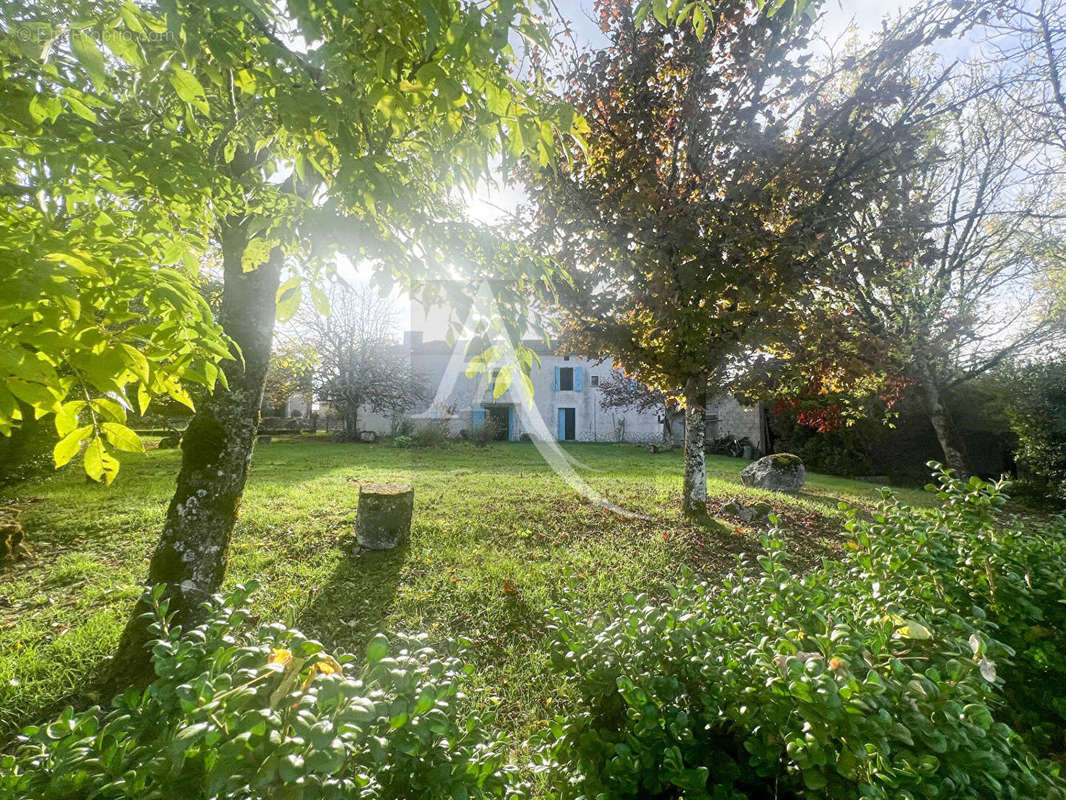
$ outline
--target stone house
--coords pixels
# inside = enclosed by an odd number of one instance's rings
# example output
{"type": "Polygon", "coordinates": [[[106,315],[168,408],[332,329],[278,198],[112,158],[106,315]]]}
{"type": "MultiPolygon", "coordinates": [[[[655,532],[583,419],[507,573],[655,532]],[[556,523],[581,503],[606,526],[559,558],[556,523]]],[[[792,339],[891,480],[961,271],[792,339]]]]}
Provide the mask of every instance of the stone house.
{"type": "MultiPolygon", "coordinates": [[[[467,378],[463,343],[452,347],[443,341],[423,341],[419,331],[406,332],[403,345],[397,345],[397,358],[409,358],[414,373],[421,376],[429,390],[423,406],[406,412],[418,425],[443,419],[453,435],[469,433],[492,419],[501,440],[519,440],[525,435],[563,441],[660,443],[663,426],[655,412],[601,408],[598,382],[613,370],[611,358],[593,359],[556,354],[541,341],[525,343],[539,355],[540,365],[535,364],[530,376],[533,388],[532,407],[522,399],[517,380],[497,398],[492,388],[500,370],[496,369],[467,378]]],[[[708,403],[707,442],[726,436],[749,439],[757,452],[766,448],[765,412],[759,407],[745,407],[729,395],[714,396],[708,403]]],[[[367,409],[361,412],[362,428],[384,436],[391,432],[393,421],[391,414],[377,414],[367,409]]],[[[680,442],[684,434],[679,423],[675,427],[675,441],[680,442]]]]}

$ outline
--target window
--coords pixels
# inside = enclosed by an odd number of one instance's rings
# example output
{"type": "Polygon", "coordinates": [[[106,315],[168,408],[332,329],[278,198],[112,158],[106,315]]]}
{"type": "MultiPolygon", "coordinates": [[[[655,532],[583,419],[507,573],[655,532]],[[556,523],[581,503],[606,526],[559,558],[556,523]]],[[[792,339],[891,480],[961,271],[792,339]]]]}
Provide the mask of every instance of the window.
{"type": "Polygon", "coordinates": [[[599,387],[599,375],[590,375],[590,385],[593,387],[599,387]]]}
{"type": "Polygon", "coordinates": [[[568,355],[563,357],[564,362],[569,361],[570,361],[570,356],[568,355]]]}
{"type": "Polygon", "coordinates": [[[562,367],[559,372],[559,390],[564,391],[574,391],[574,369],[571,367],[562,367]]]}

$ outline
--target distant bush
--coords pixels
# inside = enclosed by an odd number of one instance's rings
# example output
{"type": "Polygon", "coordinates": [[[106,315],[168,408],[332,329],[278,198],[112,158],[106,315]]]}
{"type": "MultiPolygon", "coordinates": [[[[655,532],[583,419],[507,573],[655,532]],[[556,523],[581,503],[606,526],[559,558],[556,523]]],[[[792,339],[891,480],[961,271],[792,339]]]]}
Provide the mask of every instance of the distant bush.
{"type": "Polygon", "coordinates": [[[166,605],[155,592],[157,645],[153,648],[157,679],[143,692],[131,690],[116,699],[110,712],[95,708],[78,714],[69,709],[48,726],[27,728],[18,739],[18,753],[0,758],[0,797],[12,800],[167,797],[179,798],[463,798],[502,797],[512,769],[505,767],[502,742],[485,734],[485,720],[472,716],[461,724],[456,714],[463,669],[454,658],[440,656],[416,641],[408,648],[394,649],[380,636],[367,646],[365,669],[350,655],[331,656],[319,644],[278,623],[251,629],[245,603],[252,586],[213,600],[207,622],[182,636],[166,625],[166,605]]]}
{"type": "Polygon", "coordinates": [[[411,438],[414,446],[426,448],[437,448],[445,446],[448,441],[448,435],[450,431],[448,422],[444,420],[429,420],[415,431],[411,438]]]}
{"type": "Polygon", "coordinates": [[[390,423],[390,435],[394,437],[401,436],[410,436],[415,432],[416,428],[415,421],[405,414],[396,414],[392,416],[390,423]]]}
{"type": "Polygon", "coordinates": [[[553,665],[578,693],[574,713],[556,719],[541,744],[540,765],[556,798],[714,797],[929,798],[1063,798],[1066,788],[1056,769],[1033,751],[1062,741],[1066,643],[1062,604],[1066,559],[1061,530],[1044,535],[999,529],[996,516],[1005,499],[995,487],[975,479],[965,485],[940,472],[938,491],[942,504],[934,510],[910,509],[887,496],[868,523],[851,514],[851,556],[803,575],[789,571],[781,544],[769,538],[766,553],[746,562],[742,571],[717,585],[688,581],[663,605],[642,596],[628,597],[615,609],[591,616],[578,606],[554,612],[553,665]]]}
{"type": "Polygon", "coordinates": [[[472,438],[476,445],[482,447],[498,438],[502,431],[501,427],[493,419],[489,418],[484,420],[480,426],[474,430],[472,438]]]}
{"type": "Polygon", "coordinates": [[[1006,413],[1018,438],[1017,453],[1019,471],[1038,493],[1044,493],[1059,501],[1066,501],[1066,362],[1033,366],[1019,371],[1013,383],[1016,390],[1011,394],[1006,413]]]}
{"type": "Polygon", "coordinates": [[[391,443],[394,448],[403,449],[410,449],[413,445],[413,440],[411,436],[401,435],[392,438],[391,443]]]}
{"type": "Polygon", "coordinates": [[[36,420],[31,407],[22,405],[22,423],[8,436],[0,436],[0,486],[16,483],[38,475],[46,474],[54,470],[53,449],[58,439],[50,418],[36,420]]]}

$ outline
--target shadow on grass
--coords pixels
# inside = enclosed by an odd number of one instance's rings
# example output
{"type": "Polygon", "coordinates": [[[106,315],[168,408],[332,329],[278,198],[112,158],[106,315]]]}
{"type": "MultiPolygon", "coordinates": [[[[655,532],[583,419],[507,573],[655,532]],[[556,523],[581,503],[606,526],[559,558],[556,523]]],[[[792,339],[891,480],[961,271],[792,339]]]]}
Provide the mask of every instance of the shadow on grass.
{"type": "Polygon", "coordinates": [[[360,549],[353,538],[342,542],[342,558],[327,582],[312,595],[307,605],[297,616],[297,627],[305,633],[321,640],[330,648],[339,648],[361,654],[368,640],[381,630],[394,605],[403,567],[409,549],[407,545],[384,551],[360,549]]]}

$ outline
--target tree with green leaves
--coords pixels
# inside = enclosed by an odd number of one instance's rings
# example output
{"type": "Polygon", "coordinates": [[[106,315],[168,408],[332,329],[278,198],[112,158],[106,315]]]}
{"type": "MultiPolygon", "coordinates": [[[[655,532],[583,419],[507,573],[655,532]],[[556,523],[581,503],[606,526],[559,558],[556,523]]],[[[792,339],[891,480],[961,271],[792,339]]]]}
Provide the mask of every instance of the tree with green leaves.
{"type": "MultiPolygon", "coordinates": [[[[0,54],[4,155],[0,157],[0,254],[16,268],[4,271],[0,317],[4,391],[55,417],[62,439],[57,462],[83,452],[89,474],[111,479],[118,466],[104,446],[139,447],[119,421],[135,401],[143,411],[154,392],[187,399],[190,380],[207,389],[182,440],[182,467],[147,580],[168,585],[166,601],[178,624],[194,623],[201,603],[219,588],[254,442],[276,316],[290,316],[305,293],[324,306],[323,276],[335,251],[374,265],[379,281],[419,284],[458,252],[474,271],[504,279],[500,302],[524,305],[531,284],[542,289],[550,278],[532,259],[508,260],[494,240],[462,220],[456,191],[475,186],[494,157],[551,160],[558,136],[573,133],[574,113],[562,104],[543,105],[534,83],[517,79],[511,37],[522,37],[529,50],[548,45],[544,28],[524,2],[485,5],[464,0],[354,4],[323,0],[288,4],[86,2],[74,18],[65,4],[46,1],[3,3],[0,54]],[[196,292],[191,275],[202,264],[217,264],[224,287],[216,317],[196,292]]],[[[148,634],[141,604],[130,619],[116,658],[116,686],[146,675],[148,634]]],[[[17,406],[0,394],[0,425],[17,425],[17,406]]]]}
{"type": "Polygon", "coordinates": [[[660,3],[651,4],[651,14],[636,14],[625,0],[601,0],[596,7],[610,46],[577,56],[561,77],[564,98],[575,105],[590,125],[585,148],[557,170],[532,169],[527,182],[535,202],[536,242],[569,268],[574,284],[561,290],[569,346],[582,352],[611,355],[626,373],[659,390],[677,392],[686,412],[683,507],[689,513],[705,513],[704,414],[709,388],[733,381],[752,352],[782,337],[791,319],[786,308],[807,303],[828,272],[828,254],[837,247],[851,217],[878,196],[883,178],[907,159],[922,136],[938,81],[916,90],[906,78],[908,54],[954,28],[957,14],[940,6],[919,9],[885,33],[879,43],[854,59],[854,80],[844,84],[836,74],[817,77],[808,65],[805,3],[721,2],[673,27],[660,3]]]}

